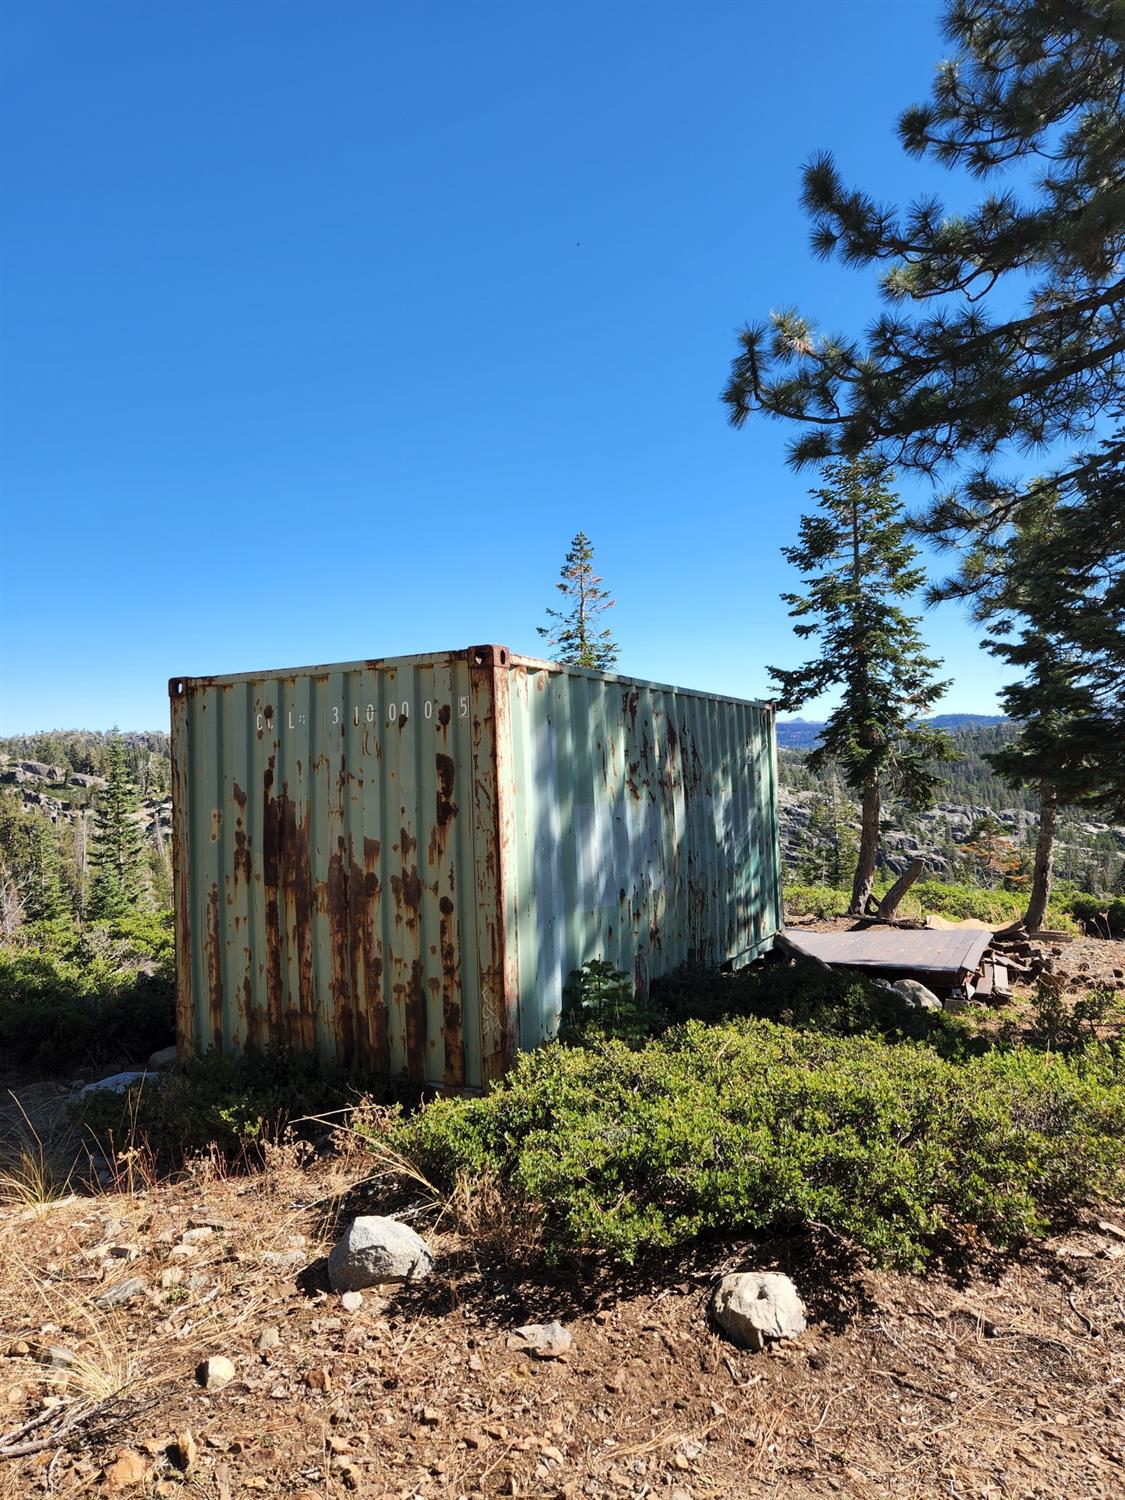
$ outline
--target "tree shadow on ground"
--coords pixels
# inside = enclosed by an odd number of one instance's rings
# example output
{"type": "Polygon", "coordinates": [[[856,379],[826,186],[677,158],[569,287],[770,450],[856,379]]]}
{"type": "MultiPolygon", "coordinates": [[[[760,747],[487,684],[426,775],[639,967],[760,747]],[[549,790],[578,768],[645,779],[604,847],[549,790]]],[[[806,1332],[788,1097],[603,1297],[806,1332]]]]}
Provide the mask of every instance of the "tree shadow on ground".
{"type": "MultiPolygon", "coordinates": [[[[459,1244],[437,1258],[435,1270],[424,1278],[392,1288],[386,1311],[413,1319],[442,1319],[461,1314],[484,1328],[507,1330],[529,1323],[589,1319],[626,1301],[657,1301],[672,1294],[708,1296],[723,1274],[738,1270],[779,1271],[793,1278],[810,1316],[818,1325],[839,1331],[875,1307],[865,1285],[866,1258],[831,1234],[814,1229],[791,1235],[720,1241],[704,1240],[677,1251],[649,1257],[635,1266],[622,1266],[591,1255],[552,1264],[539,1254],[516,1258],[496,1249],[459,1244]]],[[[297,1284],[307,1296],[330,1291],[326,1259],[321,1258],[302,1272],[297,1284]]]]}

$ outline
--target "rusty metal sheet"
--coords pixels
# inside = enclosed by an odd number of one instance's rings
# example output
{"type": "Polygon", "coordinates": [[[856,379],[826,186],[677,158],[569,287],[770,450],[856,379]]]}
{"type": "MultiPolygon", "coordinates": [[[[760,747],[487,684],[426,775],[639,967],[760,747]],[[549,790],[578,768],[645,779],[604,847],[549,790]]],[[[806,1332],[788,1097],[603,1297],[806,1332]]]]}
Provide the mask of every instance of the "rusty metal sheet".
{"type": "Polygon", "coordinates": [[[768,946],[781,921],[773,717],[769,707],[512,656],[503,646],[248,674],[171,679],[178,1032],[183,1053],[284,1042],[347,1068],[453,1088],[482,1088],[505,1071],[517,1050],[554,1034],[567,975],[591,957],[606,957],[635,976],[638,989],[685,959],[745,961],[768,946]]]}
{"type": "Polygon", "coordinates": [[[786,929],[785,937],[795,947],[829,964],[852,967],[923,971],[956,977],[963,973],[976,971],[992,939],[991,932],[969,931],[940,931],[888,928],[870,928],[860,931],[827,933],[811,932],[801,929],[786,929]]]}

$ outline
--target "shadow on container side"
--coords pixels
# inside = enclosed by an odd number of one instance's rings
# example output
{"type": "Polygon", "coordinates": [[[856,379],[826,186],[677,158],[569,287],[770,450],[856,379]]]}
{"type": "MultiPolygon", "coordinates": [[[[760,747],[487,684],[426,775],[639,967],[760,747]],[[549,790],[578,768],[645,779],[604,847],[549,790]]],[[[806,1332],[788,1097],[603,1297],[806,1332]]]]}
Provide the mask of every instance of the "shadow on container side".
{"type": "Polygon", "coordinates": [[[171,681],[178,1032],[181,1055],[285,1043],[347,1070],[455,1089],[480,1089],[507,1070],[517,1049],[534,1047],[557,1032],[568,973],[596,957],[633,975],[637,992],[684,961],[744,964],[768,948],[782,924],[773,707],[554,664],[488,645],[443,653],[171,681]]]}

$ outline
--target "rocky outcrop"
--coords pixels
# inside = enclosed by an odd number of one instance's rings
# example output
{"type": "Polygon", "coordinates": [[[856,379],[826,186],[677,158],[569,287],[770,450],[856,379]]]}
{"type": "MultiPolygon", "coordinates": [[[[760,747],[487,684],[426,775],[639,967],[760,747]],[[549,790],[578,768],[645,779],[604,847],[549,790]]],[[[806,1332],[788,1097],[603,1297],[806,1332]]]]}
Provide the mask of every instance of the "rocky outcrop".
{"type": "MultiPolygon", "coordinates": [[[[985,805],[942,803],[925,812],[912,815],[913,831],[886,827],[881,835],[877,866],[896,876],[903,873],[916,858],[924,859],[927,877],[949,878],[951,871],[948,849],[966,841],[976,820],[991,816],[1002,826],[1005,835],[1017,848],[1029,845],[1038,827],[1038,814],[1019,808],[996,809],[985,805]]],[[[798,791],[783,786],[779,790],[779,818],[783,865],[792,880],[808,847],[813,812],[818,800],[814,792],[798,791]]],[[[1094,820],[1086,820],[1073,830],[1083,840],[1090,840],[1109,833],[1125,853],[1125,828],[1094,820]]],[[[852,826],[858,835],[858,813],[852,826]]],[[[1066,846],[1065,838],[1059,839],[1059,848],[1066,846]]]]}

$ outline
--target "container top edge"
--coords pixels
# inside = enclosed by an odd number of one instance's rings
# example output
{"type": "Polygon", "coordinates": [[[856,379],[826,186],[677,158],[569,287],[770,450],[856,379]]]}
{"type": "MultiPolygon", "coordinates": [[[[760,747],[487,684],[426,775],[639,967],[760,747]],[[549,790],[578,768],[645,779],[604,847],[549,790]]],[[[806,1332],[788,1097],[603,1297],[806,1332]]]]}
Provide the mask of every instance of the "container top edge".
{"type": "MultiPolygon", "coordinates": [[[[333,663],[322,663],[238,673],[173,677],[169,679],[169,693],[172,698],[189,695],[205,688],[366,670],[395,669],[426,665],[446,665],[471,658],[481,648],[469,647],[460,649],[430,652],[394,657],[372,658],[333,663]]],[[[600,680],[625,686],[667,692],[679,695],[751,707],[773,712],[777,706],[769,700],[748,699],[684,686],[579,667],[506,651],[506,663],[510,666],[600,680]]]]}

